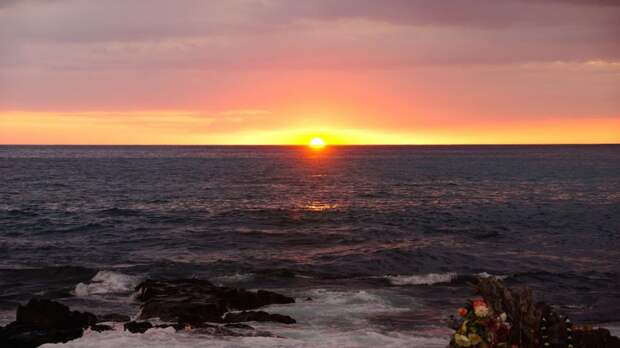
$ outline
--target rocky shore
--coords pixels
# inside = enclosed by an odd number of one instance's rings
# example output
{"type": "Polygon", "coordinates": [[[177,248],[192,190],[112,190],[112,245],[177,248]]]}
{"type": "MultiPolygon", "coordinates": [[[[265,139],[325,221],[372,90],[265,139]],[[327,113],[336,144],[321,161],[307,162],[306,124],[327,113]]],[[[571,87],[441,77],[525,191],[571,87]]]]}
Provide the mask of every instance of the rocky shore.
{"type": "MultiPolygon", "coordinates": [[[[69,310],[66,305],[47,299],[32,298],[27,304],[18,306],[15,321],[0,329],[0,347],[23,348],[37,347],[46,343],[64,343],[81,337],[86,330],[98,331],[121,330],[136,334],[141,334],[152,328],[162,328],[217,337],[279,337],[271,332],[258,329],[247,323],[256,322],[271,322],[281,325],[295,324],[296,320],[290,316],[261,310],[264,306],[296,303],[294,298],[271,291],[262,290],[252,291],[240,288],[217,286],[206,280],[194,279],[177,279],[173,280],[146,280],[136,286],[133,298],[139,305],[140,310],[133,318],[120,314],[109,313],[104,315],[69,310]]],[[[556,313],[552,307],[542,302],[534,302],[532,292],[527,289],[509,289],[498,280],[491,277],[478,280],[473,289],[480,297],[459,310],[463,314],[460,320],[452,319],[452,327],[456,330],[449,345],[453,347],[477,347],[481,348],[510,347],[532,348],[536,347],[565,348],[620,348],[620,339],[611,335],[608,330],[574,324],[567,318],[556,313]]]]}
{"type": "Polygon", "coordinates": [[[219,336],[274,336],[269,332],[257,330],[244,322],[255,321],[259,322],[270,321],[285,324],[292,324],[297,321],[289,316],[254,310],[272,304],[287,304],[296,302],[293,298],[273,292],[264,290],[252,291],[236,288],[216,286],[206,280],[192,279],[180,279],[176,280],[146,280],[136,287],[135,299],[141,303],[140,311],[133,322],[127,316],[111,314],[100,316],[87,312],[71,311],[67,306],[54,301],[43,299],[32,299],[24,306],[18,306],[15,321],[0,329],[0,347],[24,348],[37,347],[45,343],[56,343],[65,342],[81,337],[85,329],[99,331],[112,330],[112,323],[123,323],[124,330],[134,333],[142,333],[151,328],[160,328],[171,327],[177,330],[185,330],[219,336]],[[157,318],[159,323],[148,321],[157,318]]]}

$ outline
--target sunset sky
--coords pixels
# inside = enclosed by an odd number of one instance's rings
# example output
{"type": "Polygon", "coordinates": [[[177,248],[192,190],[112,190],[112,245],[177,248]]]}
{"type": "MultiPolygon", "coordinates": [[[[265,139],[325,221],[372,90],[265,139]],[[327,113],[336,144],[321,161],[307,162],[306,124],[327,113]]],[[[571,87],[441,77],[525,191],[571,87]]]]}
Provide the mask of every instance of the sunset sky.
{"type": "Polygon", "coordinates": [[[533,1],[297,0],[149,1],[119,0],[0,0],[0,144],[302,144],[317,136],[333,144],[597,143],[620,143],[620,1],[533,1]]]}

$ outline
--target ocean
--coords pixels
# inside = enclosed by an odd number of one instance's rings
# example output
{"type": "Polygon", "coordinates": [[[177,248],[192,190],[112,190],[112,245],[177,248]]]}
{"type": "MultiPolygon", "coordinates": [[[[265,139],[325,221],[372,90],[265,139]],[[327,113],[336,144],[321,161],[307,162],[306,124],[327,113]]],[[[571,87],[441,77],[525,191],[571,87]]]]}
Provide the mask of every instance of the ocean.
{"type": "Polygon", "coordinates": [[[289,326],[265,323],[256,325],[281,337],[211,338],[159,329],[143,335],[118,332],[91,333],[73,342],[45,347],[192,347],[196,346],[369,347],[445,347],[451,331],[446,326],[446,318],[473,295],[469,283],[479,277],[500,276],[508,286],[531,286],[537,298],[552,304],[575,321],[617,328],[620,321],[620,145],[582,146],[333,146],[317,152],[303,147],[254,146],[0,146],[0,326],[14,320],[16,306],[34,296],[52,297],[75,309],[135,316],[139,308],[132,299],[132,288],[143,278],[199,277],[228,286],[269,289],[298,298],[296,304],[272,306],[266,310],[293,316],[299,323],[289,326]]]}

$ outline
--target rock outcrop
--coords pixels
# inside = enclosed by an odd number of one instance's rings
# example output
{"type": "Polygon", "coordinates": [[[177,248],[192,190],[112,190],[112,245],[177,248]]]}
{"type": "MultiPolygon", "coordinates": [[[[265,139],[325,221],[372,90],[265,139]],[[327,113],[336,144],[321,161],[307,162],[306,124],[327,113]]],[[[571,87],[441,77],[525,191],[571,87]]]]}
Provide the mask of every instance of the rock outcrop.
{"type": "Polygon", "coordinates": [[[224,316],[223,321],[230,323],[238,323],[251,321],[262,322],[277,322],[285,324],[293,324],[297,322],[291,317],[286,315],[276,314],[272,314],[262,311],[243,311],[241,312],[236,312],[228,313],[224,316]]]}
{"type": "Polygon", "coordinates": [[[103,315],[98,315],[97,318],[98,318],[98,322],[127,322],[131,320],[129,316],[121,314],[111,313],[103,315]]]}
{"type": "Polygon", "coordinates": [[[282,304],[295,303],[294,299],[274,292],[262,290],[250,291],[243,289],[216,286],[205,280],[189,279],[177,280],[147,280],[138,285],[136,299],[142,303],[139,321],[131,321],[127,315],[113,314],[103,315],[99,318],[92,313],[73,311],[63,304],[45,299],[32,299],[24,306],[18,306],[15,321],[0,329],[0,347],[23,348],[33,348],[46,343],[56,343],[65,342],[81,337],[86,328],[96,331],[113,330],[112,326],[97,324],[103,322],[124,322],[123,329],[132,333],[143,333],[152,328],[161,328],[172,327],[176,330],[183,330],[216,336],[272,336],[270,332],[260,331],[241,323],[248,321],[270,321],[287,324],[296,323],[293,318],[283,315],[251,310],[272,304],[282,304]],[[157,318],[169,324],[154,325],[145,319],[157,318]]]}
{"type": "Polygon", "coordinates": [[[17,310],[16,320],[0,330],[0,347],[7,347],[24,348],[37,347],[45,343],[53,343],[66,342],[82,336],[84,329],[96,325],[97,319],[93,313],[84,312],[70,311],[68,307],[60,303],[49,300],[32,299],[24,306],[19,306],[17,310]]]}
{"type": "Polygon", "coordinates": [[[136,287],[137,294],[136,299],[143,302],[139,319],[144,320],[157,317],[164,321],[175,322],[182,324],[194,324],[207,322],[224,323],[223,315],[230,311],[241,311],[250,310],[273,304],[284,304],[295,303],[294,299],[274,292],[262,290],[250,291],[243,289],[216,286],[206,280],[192,279],[164,280],[146,280],[136,287]]]}
{"type": "Polygon", "coordinates": [[[130,321],[132,322],[125,323],[124,326],[124,330],[133,333],[143,333],[149,329],[153,327],[153,325],[149,322],[142,322],[130,321]]]}

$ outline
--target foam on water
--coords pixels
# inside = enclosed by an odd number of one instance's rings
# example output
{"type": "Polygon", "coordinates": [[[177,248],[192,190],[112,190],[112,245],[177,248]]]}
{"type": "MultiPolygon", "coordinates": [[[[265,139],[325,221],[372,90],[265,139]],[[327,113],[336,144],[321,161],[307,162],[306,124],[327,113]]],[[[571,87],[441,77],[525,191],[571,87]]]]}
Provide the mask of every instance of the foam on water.
{"type": "Polygon", "coordinates": [[[448,273],[434,273],[419,275],[403,276],[405,275],[389,276],[384,277],[392,284],[395,285],[430,285],[440,283],[449,283],[457,277],[457,273],[453,272],[448,273]]]}
{"type": "Polygon", "coordinates": [[[74,290],[76,296],[82,296],[97,295],[115,293],[123,293],[132,292],[140,279],[139,277],[127,275],[122,273],[103,270],[105,271],[100,271],[92,278],[90,283],[78,283],[74,290]]]}
{"type": "Polygon", "coordinates": [[[261,323],[256,323],[252,325],[263,330],[275,332],[284,335],[292,333],[296,334],[300,330],[305,330],[310,327],[317,328],[363,329],[369,327],[368,318],[376,314],[389,313],[394,313],[409,310],[419,305],[413,297],[396,294],[382,290],[370,290],[344,291],[321,289],[313,289],[296,294],[297,302],[293,304],[275,305],[268,306],[261,309],[273,313],[277,313],[291,316],[296,319],[299,324],[290,332],[285,329],[291,326],[274,325],[261,323]]]}
{"type": "Polygon", "coordinates": [[[445,347],[447,340],[436,338],[409,336],[400,334],[388,335],[376,332],[359,330],[346,332],[332,331],[306,330],[296,338],[266,337],[240,337],[222,338],[183,332],[175,333],[172,328],[165,329],[151,329],[143,334],[132,334],[127,332],[109,331],[100,333],[88,331],[82,338],[62,344],[44,344],[41,348],[112,348],[121,347],[144,348],[165,348],[174,347],[178,348],[209,347],[219,348],[238,347],[372,347],[379,345],[383,347],[445,347]]]}
{"type": "Polygon", "coordinates": [[[374,315],[389,313],[396,313],[416,308],[418,304],[414,298],[378,289],[347,291],[320,289],[313,289],[297,293],[299,301],[294,304],[269,306],[263,309],[269,312],[290,315],[296,319],[298,323],[293,325],[284,325],[276,323],[249,323],[258,330],[272,332],[276,337],[216,337],[188,332],[175,332],[171,329],[152,329],[143,334],[131,334],[120,330],[99,333],[88,331],[83,338],[63,344],[49,344],[42,347],[84,348],[133,347],[157,348],[162,347],[371,347],[379,346],[388,347],[446,347],[448,335],[436,336],[430,335],[426,332],[408,332],[386,331],[374,326],[369,319],[374,315]],[[309,296],[312,300],[304,301],[309,296]]]}
{"type": "Polygon", "coordinates": [[[487,272],[482,272],[475,275],[481,278],[485,278],[494,277],[500,280],[503,280],[509,277],[506,275],[498,275],[490,274],[487,272]]]}
{"type": "Polygon", "coordinates": [[[13,310],[0,310],[0,326],[3,326],[15,320],[15,310],[11,309],[13,310]]]}
{"type": "MultiPolygon", "coordinates": [[[[416,285],[431,285],[445,283],[451,283],[461,276],[463,276],[455,272],[450,272],[446,273],[433,273],[417,275],[405,275],[385,276],[384,278],[388,280],[390,284],[399,286],[416,285]]],[[[494,277],[501,280],[508,278],[506,275],[496,275],[485,272],[474,274],[475,277],[483,278],[494,277]]]]}

